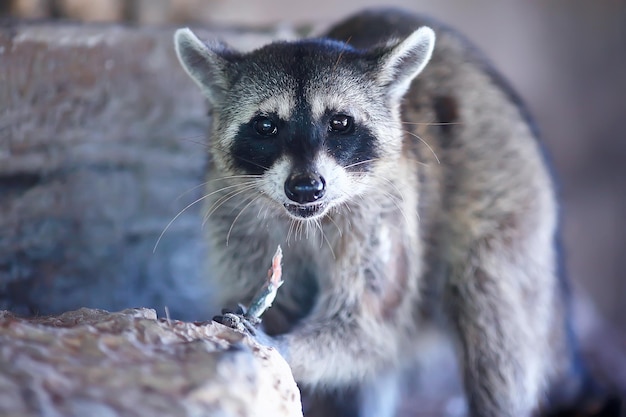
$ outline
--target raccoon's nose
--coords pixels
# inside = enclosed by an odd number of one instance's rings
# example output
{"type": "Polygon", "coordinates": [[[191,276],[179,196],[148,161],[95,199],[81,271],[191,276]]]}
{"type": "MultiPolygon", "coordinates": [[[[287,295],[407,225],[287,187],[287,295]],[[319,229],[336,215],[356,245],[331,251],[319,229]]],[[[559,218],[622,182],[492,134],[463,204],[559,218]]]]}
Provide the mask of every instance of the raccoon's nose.
{"type": "Polygon", "coordinates": [[[310,203],[322,198],[325,193],[325,187],[326,183],[323,177],[316,173],[297,173],[289,176],[284,185],[284,190],[287,197],[291,200],[300,204],[310,203]]]}

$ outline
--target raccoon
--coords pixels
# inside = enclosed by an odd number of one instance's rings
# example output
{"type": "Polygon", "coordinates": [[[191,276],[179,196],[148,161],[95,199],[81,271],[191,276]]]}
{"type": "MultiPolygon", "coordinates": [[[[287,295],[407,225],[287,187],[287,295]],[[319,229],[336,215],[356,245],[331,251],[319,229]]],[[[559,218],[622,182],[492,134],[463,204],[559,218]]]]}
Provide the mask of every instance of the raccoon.
{"type": "Polygon", "coordinates": [[[417,353],[417,342],[427,327],[437,325],[449,333],[456,346],[471,417],[527,417],[547,407],[548,396],[558,405],[574,399],[583,391],[584,373],[578,366],[576,347],[570,331],[566,291],[559,260],[557,203],[553,183],[533,124],[517,97],[471,45],[453,30],[434,21],[397,10],[367,10],[333,27],[325,37],[274,43],[244,54],[215,39],[204,43],[187,28],[175,32],[176,51],[184,69],[202,90],[212,108],[206,220],[219,303],[224,306],[250,301],[277,245],[284,246],[284,285],[263,320],[263,336],[284,355],[301,387],[316,401],[337,398],[335,410],[324,415],[394,416],[399,374],[417,353]]]}

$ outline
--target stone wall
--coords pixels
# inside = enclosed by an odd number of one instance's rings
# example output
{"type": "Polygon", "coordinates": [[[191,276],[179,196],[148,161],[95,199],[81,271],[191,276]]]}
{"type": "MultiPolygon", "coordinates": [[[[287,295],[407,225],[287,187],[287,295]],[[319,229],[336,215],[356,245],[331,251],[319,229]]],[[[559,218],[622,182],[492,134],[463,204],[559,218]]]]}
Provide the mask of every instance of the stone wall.
{"type": "Polygon", "coordinates": [[[60,18],[92,22],[118,22],[122,21],[146,24],[198,21],[206,21],[211,14],[211,9],[215,2],[210,0],[72,0],[4,0],[4,4],[0,7],[0,11],[25,19],[60,18]]]}
{"type": "MultiPolygon", "coordinates": [[[[209,289],[202,278],[204,272],[200,204],[194,205],[172,223],[153,252],[157,239],[173,217],[201,195],[206,151],[206,129],[209,121],[201,94],[176,61],[172,39],[173,30],[73,24],[31,23],[0,27],[0,308],[23,314],[48,314],[86,306],[116,310],[135,306],[152,307],[161,312],[167,305],[175,318],[196,319],[209,317],[209,289]]],[[[225,32],[218,34],[242,48],[269,41],[269,34],[243,36],[225,32]]]]}

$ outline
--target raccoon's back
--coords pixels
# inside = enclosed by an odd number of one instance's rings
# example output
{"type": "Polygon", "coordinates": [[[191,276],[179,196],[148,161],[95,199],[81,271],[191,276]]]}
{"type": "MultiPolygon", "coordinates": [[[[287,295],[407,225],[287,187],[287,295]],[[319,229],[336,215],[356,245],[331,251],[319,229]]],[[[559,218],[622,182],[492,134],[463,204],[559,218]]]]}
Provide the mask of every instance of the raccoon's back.
{"type": "Polygon", "coordinates": [[[365,49],[382,44],[391,39],[403,39],[421,26],[428,26],[435,30],[437,38],[434,54],[426,69],[426,73],[419,76],[416,82],[435,76],[441,82],[457,73],[461,72],[468,67],[472,67],[487,75],[490,81],[499,89],[506,94],[508,99],[520,109],[526,122],[534,125],[520,99],[512,88],[474,44],[452,27],[425,15],[411,13],[401,9],[389,8],[373,8],[360,12],[330,28],[324,36],[331,39],[339,40],[359,49],[365,49]],[[453,64],[464,66],[459,68],[453,64]]]}
{"type": "Polygon", "coordinates": [[[498,231],[493,228],[508,226],[518,221],[521,228],[542,224],[551,225],[555,216],[555,200],[552,181],[534,123],[518,96],[481,53],[465,38],[455,30],[429,18],[394,9],[374,9],[359,13],[330,29],[328,37],[346,42],[357,48],[368,48],[395,38],[403,38],[421,26],[429,26],[436,32],[436,40],[433,55],[423,72],[414,79],[410,90],[405,96],[402,110],[406,157],[421,163],[414,165],[420,173],[420,215],[424,236],[456,235],[460,239],[480,239],[498,231]],[[429,228],[437,222],[452,233],[440,233],[429,228]]]}

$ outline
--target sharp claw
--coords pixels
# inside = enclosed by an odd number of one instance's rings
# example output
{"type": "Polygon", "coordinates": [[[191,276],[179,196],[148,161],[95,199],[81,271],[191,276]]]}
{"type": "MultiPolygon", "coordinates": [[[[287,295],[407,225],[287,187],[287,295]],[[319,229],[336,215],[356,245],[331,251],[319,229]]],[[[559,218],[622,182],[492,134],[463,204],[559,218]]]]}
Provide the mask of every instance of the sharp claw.
{"type": "Polygon", "coordinates": [[[223,316],[223,324],[234,329],[240,329],[241,327],[242,320],[240,316],[230,313],[228,313],[223,316]]]}
{"type": "Polygon", "coordinates": [[[256,336],[256,330],[251,323],[246,320],[242,321],[242,323],[246,329],[252,336],[256,336]]]}
{"type": "Polygon", "coordinates": [[[227,308],[222,309],[222,315],[217,315],[213,317],[213,321],[214,321],[230,328],[249,332],[252,336],[256,336],[257,334],[256,326],[261,323],[261,319],[254,317],[246,316],[241,310],[245,311],[245,307],[240,305],[235,314],[232,310],[227,308]]]}

